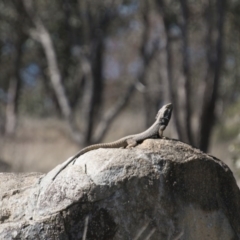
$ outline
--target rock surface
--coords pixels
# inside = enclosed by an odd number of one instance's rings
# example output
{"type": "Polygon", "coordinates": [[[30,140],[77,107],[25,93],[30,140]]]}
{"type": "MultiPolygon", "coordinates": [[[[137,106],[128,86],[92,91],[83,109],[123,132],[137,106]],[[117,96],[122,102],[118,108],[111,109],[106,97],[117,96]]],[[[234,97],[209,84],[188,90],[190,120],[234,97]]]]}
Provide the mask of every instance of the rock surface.
{"type": "Polygon", "coordinates": [[[60,166],[54,169],[46,175],[37,173],[25,174],[0,173],[0,239],[89,239],[106,240],[110,239],[119,240],[137,239],[200,240],[234,240],[240,239],[240,192],[232,173],[226,165],[219,160],[179,141],[163,139],[155,140],[148,139],[134,149],[101,149],[89,152],[80,157],[75,164],[68,166],[52,183],[51,178],[60,166]]]}

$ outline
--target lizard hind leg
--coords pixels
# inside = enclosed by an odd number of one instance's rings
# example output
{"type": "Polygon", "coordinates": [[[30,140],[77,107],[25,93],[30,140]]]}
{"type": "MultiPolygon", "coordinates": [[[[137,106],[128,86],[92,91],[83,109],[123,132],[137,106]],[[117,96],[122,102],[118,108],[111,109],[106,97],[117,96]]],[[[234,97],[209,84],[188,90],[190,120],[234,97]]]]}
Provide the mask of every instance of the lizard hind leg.
{"type": "Polygon", "coordinates": [[[128,139],[127,142],[128,146],[127,144],[126,148],[132,148],[136,146],[137,145],[137,141],[133,139],[128,139]]]}

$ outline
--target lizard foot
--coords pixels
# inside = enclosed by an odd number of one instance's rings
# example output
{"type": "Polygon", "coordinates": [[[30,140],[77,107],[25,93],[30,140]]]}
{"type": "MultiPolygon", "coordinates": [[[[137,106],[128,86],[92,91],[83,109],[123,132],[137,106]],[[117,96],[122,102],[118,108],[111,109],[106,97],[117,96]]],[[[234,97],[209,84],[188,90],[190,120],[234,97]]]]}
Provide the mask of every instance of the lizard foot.
{"type": "Polygon", "coordinates": [[[137,145],[137,141],[136,141],[132,139],[128,139],[127,142],[128,145],[125,147],[129,149],[130,147],[130,149],[136,146],[137,145]]]}
{"type": "Polygon", "coordinates": [[[136,144],[131,144],[126,147],[128,149],[132,149],[138,144],[134,145],[136,144]]]}

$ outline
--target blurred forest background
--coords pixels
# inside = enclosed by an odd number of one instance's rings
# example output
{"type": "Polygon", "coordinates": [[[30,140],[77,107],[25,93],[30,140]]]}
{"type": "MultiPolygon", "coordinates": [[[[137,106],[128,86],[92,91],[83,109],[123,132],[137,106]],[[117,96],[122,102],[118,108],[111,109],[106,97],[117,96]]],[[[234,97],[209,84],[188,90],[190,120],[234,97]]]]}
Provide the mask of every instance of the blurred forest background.
{"type": "Polygon", "coordinates": [[[0,0],[0,167],[1,171],[37,171],[46,172],[65,160],[84,146],[98,142],[112,141],[126,135],[141,132],[151,125],[159,108],[165,103],[172,102],[174,106],[174,113],[170,125],[163,135],[179,139],[214,155],[226,162],[239,180],[240,173],[240,0],[148,0],[144,1],[136,0],[53,0],[49,1],[17,0],[0,0]]]}

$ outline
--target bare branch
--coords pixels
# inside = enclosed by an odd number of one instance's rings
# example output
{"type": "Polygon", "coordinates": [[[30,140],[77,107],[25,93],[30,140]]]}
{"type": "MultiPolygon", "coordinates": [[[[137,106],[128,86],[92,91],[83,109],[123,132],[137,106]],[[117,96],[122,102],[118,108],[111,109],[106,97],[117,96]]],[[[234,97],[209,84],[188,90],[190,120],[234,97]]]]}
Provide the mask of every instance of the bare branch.
{"type": "Polygon", "coordinates": [[[81,142],[82,137],[78,130],[73,122],[73,113],[69,103],[69,101],[66,95],[64,87],[62,83],[61,74],[59,69],[56,55],[52,40],[50,34],[39,17],[34,13],[32,5],[32,1],[28,0],[23,0],[26,12],[27,12],[35,27],[36,28],[29,33],[34,39],[39,41],[43,48],[47,61],[49,70],[50,80],[52,84],[54,90],[63,116],[68,123],[73,137],[77,142],[81,142]]]}
{"type": "Polygon", "coordinates": [[[114,106],[109,110],[104,118],[101,122],[98,127],[98,131],[96,132],[99,132],[94,142],[101,142],[103,138],[109,129],[110,126],[116,117],[120,114],[121,110],[125,107],[132,96],[136,88],[136,84],[138,83],[138,80],[136,80],[131,83],[124,95],[122,95],[114,106]]]}

